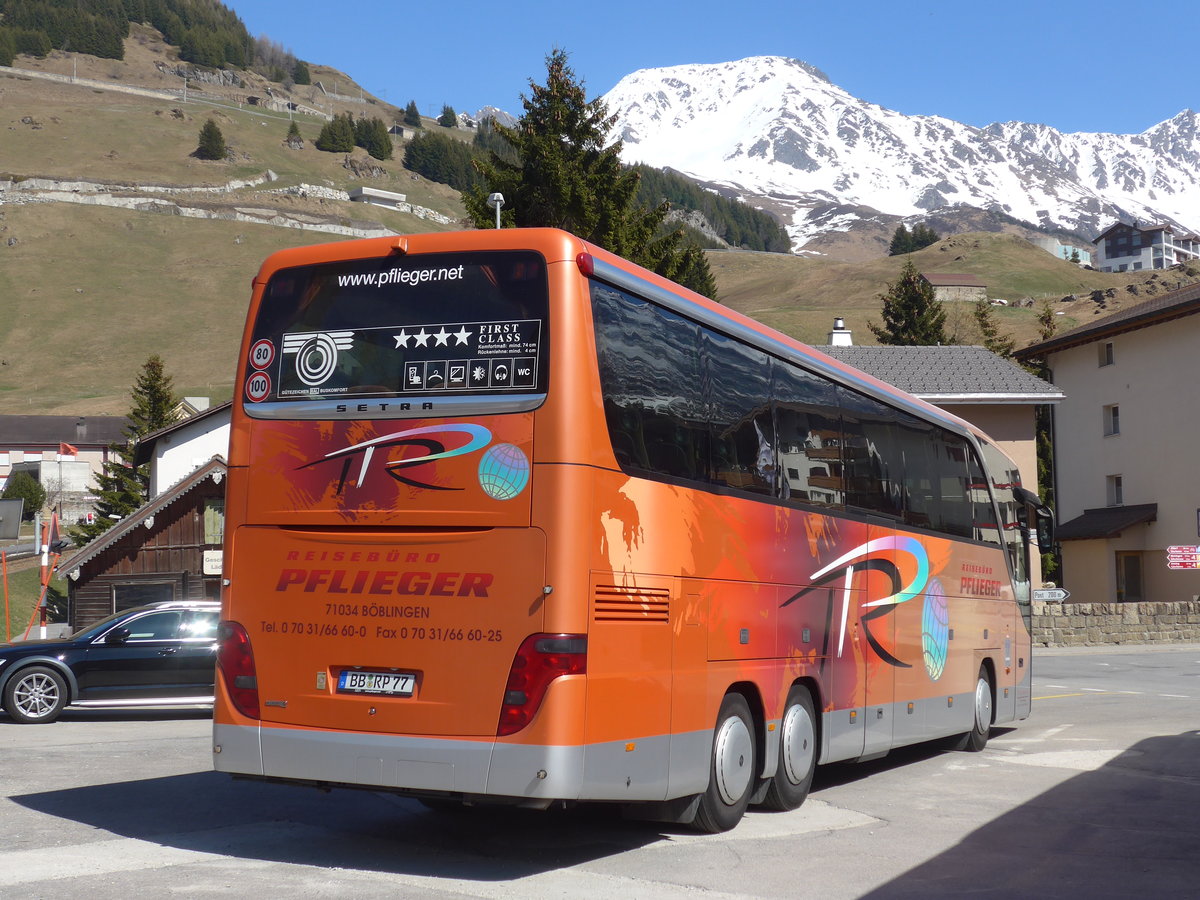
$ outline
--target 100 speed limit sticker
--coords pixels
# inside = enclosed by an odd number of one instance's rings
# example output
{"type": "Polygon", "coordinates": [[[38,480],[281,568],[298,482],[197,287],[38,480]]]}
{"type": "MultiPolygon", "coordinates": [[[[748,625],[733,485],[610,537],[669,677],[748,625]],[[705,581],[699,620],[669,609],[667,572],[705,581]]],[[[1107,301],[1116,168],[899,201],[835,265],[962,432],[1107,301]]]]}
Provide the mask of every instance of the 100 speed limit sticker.
{"type": "Polygon", "coordinates": [[[245,390],[247,398],[253,402],[259,402],[263,400],[270,394],[271,388],[271,381],[270,377],[267,373],[259,371],[250,375],[246,383],[245,390]]]}

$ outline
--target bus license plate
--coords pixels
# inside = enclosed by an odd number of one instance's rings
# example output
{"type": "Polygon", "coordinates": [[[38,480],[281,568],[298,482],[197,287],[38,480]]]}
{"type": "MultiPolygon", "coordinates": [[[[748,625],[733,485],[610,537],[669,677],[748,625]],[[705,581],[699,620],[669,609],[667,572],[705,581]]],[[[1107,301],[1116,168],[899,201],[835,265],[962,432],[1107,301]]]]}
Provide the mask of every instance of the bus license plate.
{"type": "Polygon", "coordinates": [[[338,692],[380,694],[402,696],[412,696],[415,685],[415,675],[411,673],[392,673],[365,671],[353,671],[347,670],[340,673],[338,684],[338,692]]]}

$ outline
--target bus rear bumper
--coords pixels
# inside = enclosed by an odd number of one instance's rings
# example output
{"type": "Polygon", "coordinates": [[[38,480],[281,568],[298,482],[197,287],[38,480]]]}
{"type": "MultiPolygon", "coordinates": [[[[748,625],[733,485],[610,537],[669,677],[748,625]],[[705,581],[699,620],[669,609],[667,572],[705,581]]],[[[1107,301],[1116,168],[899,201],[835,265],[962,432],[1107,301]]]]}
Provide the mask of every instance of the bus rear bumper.
{"type": "Polygon", "coordinates": [[[579,799],[583,780],[585,749],[580,746],[550,746],[513,744],[486,740],[467,740],[218,724],[214,725],[214,769],[231,774],[323,785],[339,785],[414,792],[545,799],[579,799]]]}

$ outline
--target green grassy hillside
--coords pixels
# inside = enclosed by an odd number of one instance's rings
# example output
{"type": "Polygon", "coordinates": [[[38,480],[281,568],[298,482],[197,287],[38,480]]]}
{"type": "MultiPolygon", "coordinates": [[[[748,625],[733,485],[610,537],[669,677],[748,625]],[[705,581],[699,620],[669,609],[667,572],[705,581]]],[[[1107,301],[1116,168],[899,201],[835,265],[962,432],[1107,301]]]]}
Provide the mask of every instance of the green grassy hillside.
{"type": "MultiPolygon", "coordinates": [[[[358,151],[350,168],[344,154],[321,153],[312,146],[323,121],[316,117],[295,116],[305,143],[301,150],[285,146],[289,115],[246,105],[248,95],[265,96],[268,83],[248,74],[243,85],[217,88],[219,106],[206,101],[143,97],[78,83],[66,84],[0,74],[0,181],[32,177],[180,187],[218,186],[275,172],[276,182],[223,193],[125,191],[142,209],[120,209],[61,202],[23,204],[0,192],[0,413],[124,413],[132,380],[149,354],[161,354],[181,393],[224,400],[233,394],[233,364],[252,277],[265,257],[280,248],[346,239],[334,234],[232,220],[239,211],[282,222],[384,227],[402,233],[456,228],[464,212],[456,191],[403,170],[401,145],[392,161],[377,163],[358,151]],[[277,192],[300,184],[346,190],[362,184],[405,194],[410,202],[448,218],[449,224],[373,206],[277,192]],[[227,160],[206,163],[192,157],[202,124],[212,116],[233,152],[227,160]],[[212,218],[194,218],[154,202],[210,211],[212,218]]],[[[835,316],[844,316],[858,343],[873,343],[865,322],[878,318],[878,296],[896,276],[904,259],[884,258],[852,263],[779,254],[715,251],[709,256],[723,302],[805,341],[822,344],[835,316]]],[[[1064,329],[1145,297],[1127,292],[1127,285],[1144,283],[1151,274],[1109,275],[1081,270],[1011,236],[960,234],[912,256],[922,271],[978,274],[993,297],[1054,299],[1064,329]],[[1060,304],[1059,297],[1113,290],[1103,307],[1087,299],[1060,304]]],[[[180,87],[174,52],[151,30],[138,25],[127,42],[123,62],[53,52],[46,60],[18,59],[18,66],[117,84],[163,89],[180,87]]],[[[314,85],[287,91],[275,84],[273,92],[307,106],[396,120],[400,111],[364,94],[362,103],[331,98],[314,85]]],[[[999,308],[1000,324],[1025,343],[1036,338],[1035,309],[999,308]]],[[[312,76],[346,98],[360,91],[344,74],[313,64],[312,76]]],[[[978,340],[968,307],[952,308],[951,328],[964,343],[978,340]]]]}

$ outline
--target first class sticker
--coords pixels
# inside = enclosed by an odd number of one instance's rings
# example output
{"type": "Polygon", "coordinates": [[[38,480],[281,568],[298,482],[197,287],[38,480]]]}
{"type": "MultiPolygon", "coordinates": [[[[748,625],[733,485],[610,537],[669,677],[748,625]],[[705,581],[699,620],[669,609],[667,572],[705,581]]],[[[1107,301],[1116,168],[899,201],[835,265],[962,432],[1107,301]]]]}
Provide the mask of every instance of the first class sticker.
{"type": "Polygon", "coordinates": [[[262,401],[270,394],[271,388],[271,380],[268,374],[260,371],[254,373],[248,378],[245,389],[248,399],[256,403],[262,401]]]}

